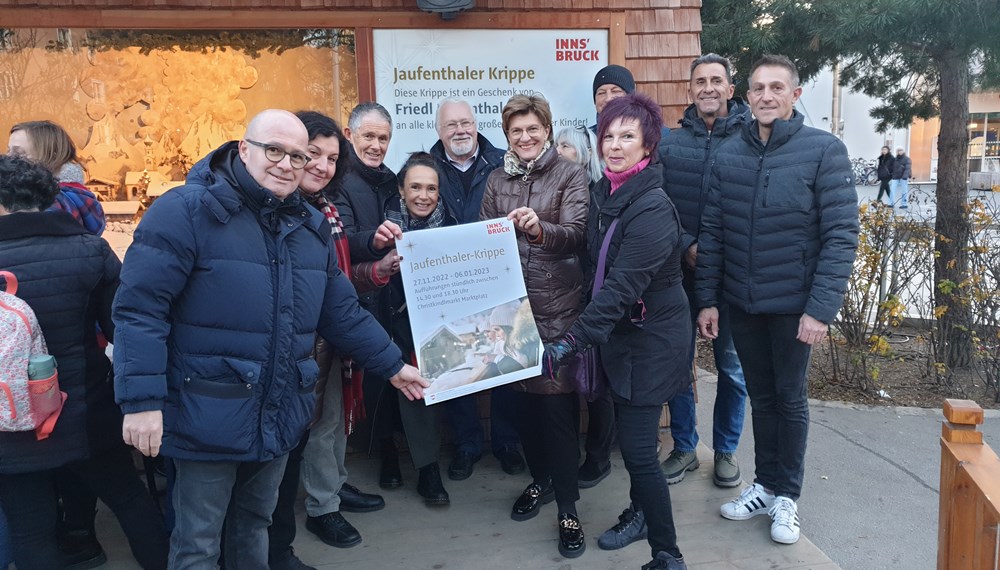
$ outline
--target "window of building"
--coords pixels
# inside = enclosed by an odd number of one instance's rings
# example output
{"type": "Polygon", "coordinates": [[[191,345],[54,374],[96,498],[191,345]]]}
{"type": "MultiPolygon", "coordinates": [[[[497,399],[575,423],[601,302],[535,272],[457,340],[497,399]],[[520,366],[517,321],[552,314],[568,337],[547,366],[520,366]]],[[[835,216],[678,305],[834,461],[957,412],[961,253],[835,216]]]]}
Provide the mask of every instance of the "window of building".
{"type": "Polygon", "coordinates": [[[128,183],[144,170],[151,173],[152,183],[182,182],[192,164],[222,143],[241,137],[250,118],[266,108],[319,110],[342,123],[359,100],[353,30],[321,29],[224,31],[218,30],[177,31],[54,29],[0,30],[0,99],[5,113],[0,114],[0,140],[5,151],[7,134],[14,123],[45,119],[61,124],[76,142],[89,184],[104,197],[131,199],[128,183]]]}

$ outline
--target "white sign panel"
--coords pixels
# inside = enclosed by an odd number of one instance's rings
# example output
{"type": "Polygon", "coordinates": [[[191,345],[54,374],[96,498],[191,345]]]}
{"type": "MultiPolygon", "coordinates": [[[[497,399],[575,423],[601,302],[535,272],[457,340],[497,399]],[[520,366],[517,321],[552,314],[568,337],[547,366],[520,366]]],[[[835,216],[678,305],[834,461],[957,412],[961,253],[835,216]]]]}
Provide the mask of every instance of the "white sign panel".
{"type": "Polygon", "coordinates": [[[454,226],[405,233],[395,244],[402,255],[401,273],[419,370],[432,383],[424,392],[427,405],[541,374],[542,343],[528,301],[512,222],[503,218],[454,226]]]}
{"type": "Polygon", "coordinates": [[[507,148],[506,139],[501,128],[501,112],[508,99],[515,94],[541,93],[549,101],[553,114],[553,136],[563,127],[586,126],[595,123],[592,84],[596,72],[608,64],[608,30],[373,30],[376,100],[388,110],[393,120],[393,133],[385,163],[396,171],[410,152],[429,149],[439,139],[434,126],[440,100],[447,98],[463,98],[472,105],[482,134],[498,148],[507,148]]]}

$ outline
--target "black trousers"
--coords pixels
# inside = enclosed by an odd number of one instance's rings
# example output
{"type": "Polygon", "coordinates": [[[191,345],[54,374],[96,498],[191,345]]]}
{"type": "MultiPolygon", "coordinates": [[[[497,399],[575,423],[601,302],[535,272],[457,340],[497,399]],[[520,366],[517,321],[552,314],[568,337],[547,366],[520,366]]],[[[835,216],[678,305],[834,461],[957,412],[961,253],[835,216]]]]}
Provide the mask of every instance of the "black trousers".
{"type": "Polygon", "coordinates": [[[731,320],[734,342],[744,370],[751,407],[755,446],[756,482],[778,495],[798,500],[802,487],[809,418],[807,394],[807,375],[812,347],[796,339],[801,315],[748,314],[731,306],[731,320]]]}
{"type": "Polygon", "coordinates": [[[515,392],[516,413],[515,420],[529,470],[534,482],[543,482],[551,478],[557,502],[561,505],[570,505],[579,500],[578,477],[579,451],[579,396],[575,393],[548,395],[515,392]]]}
{"type": "Polygon", "coordinates": [[[593,463],[604,464],[610,460],[611,447],[615,436],[615,426],[614,405],[609,391],[597,400],[592,402],[587,402],[588,416],[588,423],[585,444],[586,457],[593,463]]]}
{"type": "Polygon", "coordinates": [[[890,179],[880,179],[880,185],[878,194],[876,199],[880,201],[884,195],[888,198],[890,198],[890,179]]]}
{"type": "Polygon", "coordinates": [[[623,459],[630,478],[630,497],[634,506],[644,512],[648,530],[648,539],[654,559],[658,552],[665,551],[675,557],[682,557],[677,545],[676,531],[672,515],[672,506],[668,486],[661,470],[657,452],[659,425],[662,405],[638,406],[616,402],[615,407],[619,444],[623,459]]]}

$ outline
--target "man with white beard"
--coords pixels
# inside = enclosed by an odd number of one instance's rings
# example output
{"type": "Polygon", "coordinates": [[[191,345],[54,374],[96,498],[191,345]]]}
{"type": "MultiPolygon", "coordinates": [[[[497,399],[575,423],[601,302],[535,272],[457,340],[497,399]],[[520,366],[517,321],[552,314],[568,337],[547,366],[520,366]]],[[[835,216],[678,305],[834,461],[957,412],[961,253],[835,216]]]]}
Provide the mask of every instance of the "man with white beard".
{"type": "MultiPolygon", "coordinates": [[[[439,104],[436,121],[439,140],[429,152],[438,160],[443,176],[440,182],[440,192],[449,213],[461,224],[479,221],[479,213],[488,175],[495,169],[503,165],[505,151],[495,147],[482,135],[478,133],[478,125],[472,107],[467,101],[459,99],[445,99],[439,104]]],[[[483,434],[474,395],[447,401],[448,417],[456,439],[456,454],[447,472],[452,480],[462,480],[471,476],[475,463],[481,457],[483,434]]],[[[513,409],[512,393],[509,386],[502,386],[491,390],[491,438],[492,450],[506,473],[515,474],[524,470],[524,461],[518,450],[519,440],[513,424],[513,409]]]]}

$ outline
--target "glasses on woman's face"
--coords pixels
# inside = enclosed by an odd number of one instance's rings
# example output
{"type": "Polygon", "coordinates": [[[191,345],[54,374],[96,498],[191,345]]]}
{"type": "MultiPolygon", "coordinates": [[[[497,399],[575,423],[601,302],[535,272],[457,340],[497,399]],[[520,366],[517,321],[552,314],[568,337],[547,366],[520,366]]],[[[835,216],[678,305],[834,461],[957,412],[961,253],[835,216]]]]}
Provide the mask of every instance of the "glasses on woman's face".
{"type": "Polygon", "coordinates": [[[280,163],[288,155],[290,164],[293,169],[303,169],[312,158],[305,154],[297,152],[289,152],[278,146],[259,142],[248,139],[244,139],[245,142],[263,149],[265,158],[273,163],[280,163]]]}
{"type": "Polygon", "coordinates": [[[526,129],[518,128],[513,128],[508,131],[508,136],[513,139],[520,139],[525,132],[531,137],[535,137],[539,135],[543,130],[540,125],[532,125],[526,129]]]}

